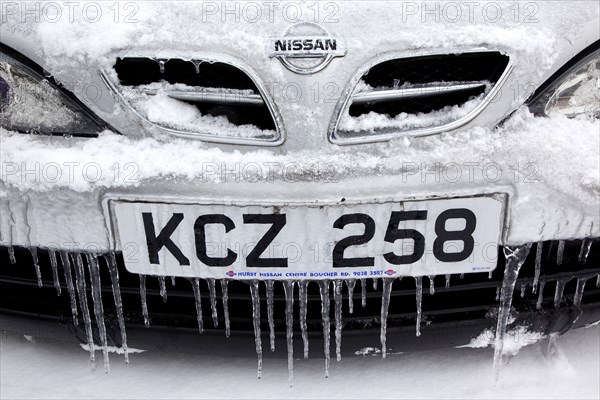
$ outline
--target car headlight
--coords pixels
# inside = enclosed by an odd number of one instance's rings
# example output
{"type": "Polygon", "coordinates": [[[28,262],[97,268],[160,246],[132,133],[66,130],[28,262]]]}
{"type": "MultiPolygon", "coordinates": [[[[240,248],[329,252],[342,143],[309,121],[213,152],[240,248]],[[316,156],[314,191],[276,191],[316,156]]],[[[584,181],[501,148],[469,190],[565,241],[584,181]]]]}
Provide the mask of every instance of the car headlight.
{"type": "Polygon", "coordinates": [[[29,133],[52,135],[83,136],[95,136],[106,127],[100,120],[71,94],[54,82],[52,78],[44,77],[44,71],[28,60],[17,55],[10,55],[1,47],[0,52],[0,128],[8,130],[29,133]]]}
{"type": "Polygon", "coordinates": [[[600,55],[599,42],[596,42],[574,61],[560,71],[544,86],[534,94],[529,107],[534,114],[548,116],[561,115],[571,118],[581,117],[592,119],[600,119],[600,55]]]}

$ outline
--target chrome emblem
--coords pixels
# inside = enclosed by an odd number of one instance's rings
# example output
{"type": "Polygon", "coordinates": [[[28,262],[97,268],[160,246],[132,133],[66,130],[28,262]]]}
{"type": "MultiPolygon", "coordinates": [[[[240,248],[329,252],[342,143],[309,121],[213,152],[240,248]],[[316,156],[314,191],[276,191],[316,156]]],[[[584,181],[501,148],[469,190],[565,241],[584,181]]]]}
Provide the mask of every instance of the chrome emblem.
{"type": "Polygon", "coordinates": [[[340,38],[330,35],[325,28],[315,23],[307,22],[302,22],[293,25],[285,31],[281,37],[270,38],[268,41],[268,49],[270,58],[278,58],[284,66],[292,72],[305,75],[317,73],[325,68],[336,57],[342,57],[347,53],[340,38]]]}

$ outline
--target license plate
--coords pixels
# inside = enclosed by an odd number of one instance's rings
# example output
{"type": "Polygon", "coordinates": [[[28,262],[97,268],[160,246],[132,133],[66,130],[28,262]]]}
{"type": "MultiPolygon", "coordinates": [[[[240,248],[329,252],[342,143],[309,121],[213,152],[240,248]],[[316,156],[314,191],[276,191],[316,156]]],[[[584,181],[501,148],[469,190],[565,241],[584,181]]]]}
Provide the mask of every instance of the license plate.
{"type": "Polygon", "coordinates": [[[344,279],[374,277],[423,276],[491,271],[496,267],[499,241],[503,224],[504,197],[500,196],[478,197],[366,204],[285,206],[172,204],[137,202],[113,202],[119,241],[127,270],[134,273],[162,276],[250,279],[344,279]]]}

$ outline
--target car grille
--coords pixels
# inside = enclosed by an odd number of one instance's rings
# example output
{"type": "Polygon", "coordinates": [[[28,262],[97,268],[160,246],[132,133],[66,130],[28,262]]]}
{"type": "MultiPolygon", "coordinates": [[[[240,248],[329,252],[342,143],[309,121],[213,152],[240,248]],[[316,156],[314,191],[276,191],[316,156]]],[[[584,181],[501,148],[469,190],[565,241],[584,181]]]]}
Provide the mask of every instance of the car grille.
{"type": "Polygon", "coordinates": [[[268,100],[265,92],[257,82],[249,73],[231,64],[209,60],[161,59],[142,57],[117,58],[113,67],[118,81],[114,83],[111,73],[104,73],[103,77],[108,86],[120,95],[121,100],[129,106],[143,119],[168,132],[184,136],[227,141],[238,143],[259,141],[266,145],[279,143],[282,135],[282,128],[275,108],[268,100]],[[143,111],[139,103],[159,94],[163,94],[186,105],[194,105],[203,117],[225,117],[228,123],[238,127],[253,127],[262,132],[250,134],[238,134],[234,138],[218,120],[207,120],[208,127],[196,126],[181,126],[175,114],[171,122],[150,120],[149,115],[143,111]]]}
{"type": "Polygon", "coordinates": [[[511,70],[509,57],[497,52],[471,52],[459,54],[430,55],[414,57],[393,58],[369,65],[353,83],[355,87],[339,106],[332,126],[334,139],[338,139],[342,145],[345,139],[350,143],[387,139],[400,135],[425,135],[453,129],[467,122],[478,114],[491,100],[511,70]]]}
{"type": "MultiPolygon", "coordinates": [[[[587,281],[578,307],[600,306],[600,290],[596,277],[600,275],[600,239],[590,241],[547,242],[536,245],[541,247],[539,254],[534,246],[521,270],[512,304],[517,311],[546,313],[556,308],[571,308],[576,301],[575,297],[578,284],[587,281]],[[541,266],[537,294],[532,290],[535,277],[536,257],[541,266]],[[563,294],[556,299],[557,287],[565,286],[563,294]],[[590,251],[584,263],[582,255],[588,247],[590,251]]],[[[71,311],[67,289],[61,265],[58,263],[62,294],[58,297],[54,287],[48,252],[38,251],[44,287],[38,288],[30,252],[23,248],[15,248],[16,264],[10,264],[7,247],[3,247],[1,253],[0,288],[1,310],[71,319],[71,311]]],[[[483,319],[496,309],[498,292],[502,282],[504,263],[502,255],[497,269],[491,274],[479,274],[451,275],[448,287],[444,276],[434,277],[435,294],[430,294],[429,279],[423,277],[423,296],[422,305],[424,330],[429,324],[458,322],[483,319]]],[[[190,328],[197,328],[195,303],[192,286],[186,278],[176,278],[174,287],[170,279],[166,278],[167,302],[161,297],[158,278],[146,277],[147,301],[151,325],[190,328]]],[[[361,281],[357,281],[353,296],[353,314],[349,313],[349,298],[345,285],[343,291],[343,322],[345,330],[379,329],[383,284],[379,281],[376,289],[372,280],[366,282],[366,305],[362,306],[361,281]]],[[[393,282],[387,327],[414,326],[416,315],[416,293],[415,278],[404,277],[393,282]]],[[[230,280],[228,284],[231,331],[252,332],[252,303],[248,283],[230,280]]],[[[126,324],[143,324],[138,276],[125,271],[121,258],[117,257],[126,324]]],[[[312,281],[308,286],[307,326],[309,331],[320,331],[322,327],[320,294],[318,285],[312,281]]],[[[104,308],[109,321],[116,323],[110,276],[104,260],[100,257],[104,308]]],[[[276,331],[285,332],[285,300],[283,285],[276,282],[274,286],[274,321],[276,331]]],[[[213,329],[210,314],[210,291],[206,281],[201,281],[201,300],[204,312],[204,329],[213,329]]],[[[221,292],[217,283],[215,292],[219,329],[224,326],[221,292]]],[[[267,324],[267,306],[265,284],[260,284],[262,323],[267,324]]]]}

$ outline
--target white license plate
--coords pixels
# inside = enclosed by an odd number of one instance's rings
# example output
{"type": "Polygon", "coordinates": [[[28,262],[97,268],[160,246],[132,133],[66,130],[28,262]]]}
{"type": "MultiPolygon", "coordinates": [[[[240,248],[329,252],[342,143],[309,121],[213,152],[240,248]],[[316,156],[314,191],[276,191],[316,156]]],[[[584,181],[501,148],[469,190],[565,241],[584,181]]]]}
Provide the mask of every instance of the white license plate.
{"type": "Polygon", "coordinates": [[[150,275],[209,278],[262,279],[341,279],[372,277],[421,276],[492,271],[496,267],[498,244],[502,228],[504,196],[490,196],[371,204],[308,206],[253,206],[170,204],[135,202],[117,202],[113,203],[119,238],[126,266],[130,272],[150,275]]]}

